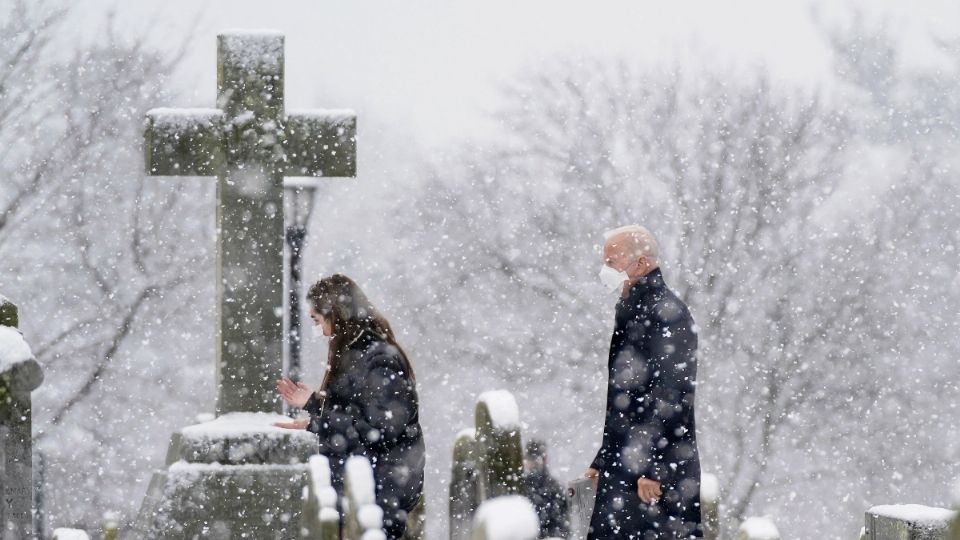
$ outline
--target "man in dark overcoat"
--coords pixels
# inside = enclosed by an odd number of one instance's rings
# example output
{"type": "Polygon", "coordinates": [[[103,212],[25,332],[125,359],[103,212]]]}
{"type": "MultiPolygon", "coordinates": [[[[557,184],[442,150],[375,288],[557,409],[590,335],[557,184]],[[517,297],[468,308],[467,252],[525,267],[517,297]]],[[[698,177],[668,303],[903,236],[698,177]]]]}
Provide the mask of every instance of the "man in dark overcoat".
{"type": "Polygon", "coordinates": [[[659,265],[659,247],[653,235],[644,227],[633,225],[609,231],[604,246],[604,264],[600,277],[605,284],[622,292],[616,307],[615,325],[609,351],[606,413],[601,447],[584,475],[596,481],[597,496],[588,539],[654,539],[699,538],[703,536],[700,509],[700,467],[696,436],[694,406],[697,365],[696,360],[697,336],[694,322],[687,307],[665,284],[659,265]]]}

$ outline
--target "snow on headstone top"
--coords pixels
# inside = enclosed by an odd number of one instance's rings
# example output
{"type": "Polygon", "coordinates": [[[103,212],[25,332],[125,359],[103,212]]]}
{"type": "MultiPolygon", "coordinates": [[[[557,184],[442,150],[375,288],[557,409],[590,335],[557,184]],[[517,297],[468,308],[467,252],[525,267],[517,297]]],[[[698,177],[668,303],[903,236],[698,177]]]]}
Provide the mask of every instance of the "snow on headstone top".
{"type": "Polygon", "coordinates": [[[23,338],[22,334],[16,328],[4,326],[0,326],[0,373],[6,372],[11,369],[16,365],[33,359],[33,355],[29,346],[23,338]]]}
{"type": "Polygon", "coordinates": [[[308,464],[310,472],[310,477],[312,481],[312,488],[314,492],[319,494],[327,487],[331,486],[331,472],[328,457],[318,454],[310,457],[308,464]]]}
{"type": "Polygon", "coordinates": [[[509,391],[503,390],[486,391],[479,396],[478,401],[485,404],[490,416],[494,427],[501,429],[514,429],[520,427],[520,416],[518,406],[514,397],[509,391]]]}
{"type": "Polygon", "coordinates": [[[66,528],[56,528],[53,533],[53,540],[89,540],[88,534],[84,531],[80,529],[66,528]]]}
{"type": "Polygon", "coordinates": [[[752,540],[780,540],[780,532],[770,518],[762,517],[752,517],[746,519],[740,526],[738,531],[742,537],[752,540]]]}
{"type": "Polygon", "coordinates": [[[154,130],[175,132],[180,134],[183,130],[191,128],[195,129],[212,127],[218,125],[224,118],[224,111],[214,108],[161,108],[148,109],[146,115],[154,130]]]}
{"type": "Polygon", "coordinates": [[[231,437],[245,437],[251,434],[265,435],[269,437],[283,438],[294,434],[303,433],[305,437],[314,438],[311,433],[301,430],[293,430],[276,427],[272,423],[289,421],[288,417],[275,413],[253,412],[235,412],[225,414],[210,421],[185,427],[180,432],[185,439],[203,439],[231,437]]]}
{"type": "Polygon", "coordinates": [[[472,439],[476,439],[476,428],[464,428],[459,431],[454,439],[468,438],[472,439]]]}
{"type": "Polygon", "coordinates": [[[700,496],[702,500],[711,501],[715,501],[719,499],[719,483],[718,479],[714,474],[706,473],[701,473],[701,481],[700,496]]]}
{"type": "Polygon", "coordinates": [[[304,118],[322,120],[332,122],[341,122],[352,121],[357,115],[355,110],[345,109],[289,109],[286,115],[304,118]]]}
{"type": "Polygon", "coordinates": [[[947,509],[916,504],[896,504],[894,505],[882,505],[871,507],[868,511],[869,514],[891,518],[930,528],[947,526],[950,520],[956,515],[955,511],[947,509]]]}
{"type": "Polygon", "coordinates": [[[473,525],[474,529],[482,526],[486,535],[485,540],[533,540],[539,536],[539,519],[533,506],[527,498],[517,495],[508,495],[487,500],[481,504],[474,517],[473,525]]]}
{"type": "Polygon", "coordinates": [[[365,531],[373,530],[378,530],[382,527],[383,521],[383,510],[378,506],[374,504],[366,504],[358,509],[357,516],[357,521],[365,531]]]}
{"type": "Polygon", "coordinates": [[[273,30],[227,30],[219,34],[222,45],[223,59],[226,63],[249,69],[279,70],[282,66],[284,42],[284,33],[273,30]]]}
{"type": "Polygon", "coordinates": [[[346,461],[345,472],[346,480],[349,485],[352,498],[358,505],[371,504],[375,504],[375,483],[372,469],[370,463],[365,457],[359,456],[352,456],[346,461]]]}

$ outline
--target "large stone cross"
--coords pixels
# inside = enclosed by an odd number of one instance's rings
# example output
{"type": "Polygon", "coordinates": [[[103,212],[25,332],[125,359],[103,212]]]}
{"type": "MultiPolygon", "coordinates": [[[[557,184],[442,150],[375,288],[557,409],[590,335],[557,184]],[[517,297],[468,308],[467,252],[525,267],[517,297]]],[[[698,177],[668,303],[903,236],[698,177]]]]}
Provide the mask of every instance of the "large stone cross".
{"type": "Polygon", "coordinates": [[[217,195],[217,414],[239,411],[280,412],[280,402],[275,398],[274,381],[282,375],[283,238],[283,176],[354,176],[356,171],[356,116],[350,111],[307,111],[284,113],[284,36],[275,32],[229,32],[218,35],[218,96],[216,109],[155,109],[148,112],[145,131],[146,170],[152,175],[183,176],[217,176],[217,195]]]}

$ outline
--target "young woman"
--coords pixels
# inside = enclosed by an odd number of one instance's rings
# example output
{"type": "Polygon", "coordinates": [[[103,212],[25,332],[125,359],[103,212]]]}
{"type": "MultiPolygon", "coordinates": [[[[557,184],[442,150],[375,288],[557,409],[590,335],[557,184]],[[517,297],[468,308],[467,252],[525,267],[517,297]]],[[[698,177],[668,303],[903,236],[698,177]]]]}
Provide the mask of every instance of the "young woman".
{"type": "Polygon", "coordinates": [[[425,449],[419,422],[418,403],[414,372],[404,352],[397,342],[389,323],[381,316],[356,284],[344,275],[336,274],[314,283],[307,295],[311,317],[316,325],[330,340],[327,370],[319,391],[313,393],[306,385],[285,379],[278,381],[278,390],[283,400],[310,413],[308,418],[276,424],[281,427],[310,430],[318,435],[321,453],[330,459],[334,486],[342,497],[344,468],[347,457],[362,454],[370,459],[374,471],[377,499],[384,512],[384,528],[388,538],[397,539],[404,534],[408,513],[418,504],[423,492],[425,449]]]}

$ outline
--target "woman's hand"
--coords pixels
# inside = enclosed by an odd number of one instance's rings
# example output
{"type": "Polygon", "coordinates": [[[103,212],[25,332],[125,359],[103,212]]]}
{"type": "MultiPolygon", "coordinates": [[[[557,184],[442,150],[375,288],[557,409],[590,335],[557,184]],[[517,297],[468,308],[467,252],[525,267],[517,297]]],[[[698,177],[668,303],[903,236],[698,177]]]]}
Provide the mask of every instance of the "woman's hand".
{"type": "Polygon", "coordinates": [[[305,416],[305,417],[294,419],[289,421],[277,422],[273,424],[276,427],[288,429],[306,429],[310,422],[310,416],[305,416]]]}
{"type": "Polygon", "coordinates": [[[277,381],[277,389],[282,399],[291,406],[297,408],[303,408],[309,399],[312,392],[308,386],[301,382],[295,383],[287,377],[277,381]]]}

